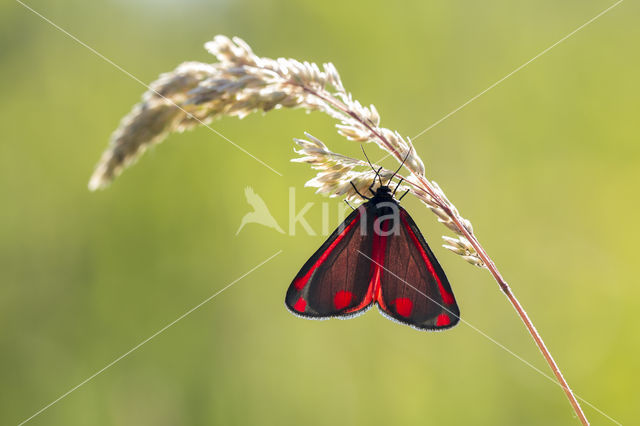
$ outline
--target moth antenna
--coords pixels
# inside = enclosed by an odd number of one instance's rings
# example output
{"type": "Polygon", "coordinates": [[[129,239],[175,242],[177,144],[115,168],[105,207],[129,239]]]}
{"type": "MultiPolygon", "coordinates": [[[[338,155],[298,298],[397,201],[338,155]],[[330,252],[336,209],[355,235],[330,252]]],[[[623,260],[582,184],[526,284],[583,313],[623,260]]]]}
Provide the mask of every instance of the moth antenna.
{"type": "Polygon", "coordinates": [[[361,145],[361,149],[367,161],[371,168],[371,169],[375,171],[375,169],[369,159],[366,153],[362,144],[361,145]]]}
{"type": "MultiPolygon", "coordinates": [[[[380,168],[376,171],[376,176],[377,176],[380,182],[380,185],[383,186],[381,177],[380,172],[382,169],[382,167],[378,167],[380,168]]],[[[375,179],[374,177],[374,181],[375,183],[375,179]]]]}
{"type": "Polygon", "coordinates": [[[379,172],[380,174],[380,172],[382,168],[381,166],[376,172],[376,176],[374,176],[374,178],[371,184],[368,189],[371,193],[371,194],[375,196],[375,193],[372,188],[375,184],[376,177],[379,179],[381,187],[382,186],[382,182],[379,172]]]}
{"type": "Polygon", "coordinates": [[[374,171],[376,175],[375,175],[371,185],[370,184],[369,190],[371,193],[375,195],[376,194],[372,191],[372,187],[376,184],[375,183],[376,178],[378,178],[382,187],[382,182],[380,174],[382,167],[381,167],[376,171],[366,153],[362,144],[360,146],[365,157],[372,170],[374,171]]]}
{"type": "Polygon", "coordinates": [[[410,147],[410,148],[400,165],[399,167],[394,173],[389,180],[387,184],[387,187],[391,182],[392,180],[395,176],[400,170],[403,166],[411,152],[412,151],[412,147],[410,147]]]}

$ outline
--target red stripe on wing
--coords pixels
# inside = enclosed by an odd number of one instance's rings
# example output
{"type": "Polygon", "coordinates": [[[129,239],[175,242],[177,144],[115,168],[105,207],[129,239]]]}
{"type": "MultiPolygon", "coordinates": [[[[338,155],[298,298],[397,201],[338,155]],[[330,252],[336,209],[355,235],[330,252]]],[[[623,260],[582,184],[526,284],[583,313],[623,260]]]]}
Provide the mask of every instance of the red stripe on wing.
{"type": "Polygon", "coordinates": [[[331,253],[342,239],[346,236],[353,227],[359,222],[361,214],[359,212],[354,218],[352,222],[340,233],[326,250],[322,254],[316,261],[306,274],[300,277],[293,282],[294,287],[298,290],[301,290],[308,282],[314,271],[328,258],[331,253]]]}
{"type": "Polygon", "coordinates": [[[363,309],[375,300],[381,299],[380,292],[380,285],[382,270],[386,249],[386,236],[380,236],[373,230],[369,228],[368,232],[373,232],[373,236],[371,258],[372,259],[369,286],[366,294],[362,302],[358,305],[348,310],[347,313],[355,312],[363,309]]]}
{"type": "Polygon", "coordinates": [[[387,233],[392,221],[388,220],[381,224],[381,233],[386,235],[379,235],[374,231],[373,247],[372,252],[372,279],[369,287],[372,289],[374,299],[383,310],[388,309],[382,297],[381,281],[385,259],[387,243],[387,233]]]}
{"type": "Polygon", "coordinates": [[[455,303],[455,300],[452,294],[448,293],[443,286],[441,281],[433,266],[429,257],[409,224],[406,219],[407,212],[403,211],[402,210],[401,215],[402,221],[414,244],[419,251],[423,260],[425,263],[429,271],[436,281],[438,285],[438,289],[444,303],[449,305],[455,303]]]}
{"type": "MultiPolygon", "coordinates": [[[[387,305],[383,302],[381,287],[381,281],[386,252],[387,239],[387,235],[381,235],[375,232],[375,226],[374,229],[369,229],[368,232],[373,232],[373,236],[371,258],[371,277],[367,293],[363,301],[358,305],[349,310],[348,313],[358,311],[369,305],[374,300],[385,310],[387,305]]],[[[390,225],[391,221],[388,220],[382,223],[381,229],[381,233],[386,234],[390,225]]]]}

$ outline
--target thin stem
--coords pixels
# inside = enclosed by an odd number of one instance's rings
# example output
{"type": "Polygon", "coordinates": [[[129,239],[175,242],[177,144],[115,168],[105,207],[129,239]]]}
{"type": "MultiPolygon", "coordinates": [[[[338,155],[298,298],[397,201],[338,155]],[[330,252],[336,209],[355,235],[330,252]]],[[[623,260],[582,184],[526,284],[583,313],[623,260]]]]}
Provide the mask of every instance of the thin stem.
{"type": "MultiPolygon", "coordinates": [[[[507,297],[526,327],[564,391],[576,414],[583,425],[588,426],[589,423],[579,403],[562,374],[558,366],[533,323],[492,260],[472,232],[464,226],[458,215],[440,195],[434,190],[432,185],[424,176],[414,173],[414,177],[418,180],[419,185],[415,185],[427,193],[451,218],[462,235],[466,238],[476,251],[478,255],[498,284],[501,290],[507,297]]],[[[395,156],[398,161],[402,161],[401,155],[384,136],[365,119],[349,109],[345,104],[328,94],[321,94],[307,86],[291,83],[300,87],[306,92],[317,97],[336,109],[358,121],[364,126],[395,156]]]]}
{"type": "MultiPolygon", "coordinates": [[[[589,422],[586,417],[580,404],[570,388],[561,371],[539,333],[528,315],[499,271],[497,267],[473,233],[468,230],[463,224],[458,215],[445,203],[440,206],[452,220],[462,235],[466,238],[476,251],[478,255],[498,284],[501,290],[506,296],[527,328],[532,337],[558,381],[564,391],[576,414],[583,425],[588,426],[589,422]]],[[[422,189],[432,197],[438,194],[433,194],[429,182],[425,177],[413,174],[419,182],[418,187],[422,189]]],[[[441,198],[437,196],[436,200],[440,203],[441,198]]],[[[412,183],[409,179],[407,182],[412,183]]]]}
{"type": "Polygon", "coordinates": [[[290,82],[288,83],[302,88],[306,92],[324,101],[333,107],[356,120],[362,124],[376,137],[384,144],[388,151],[392,153],[399,161],[402,161],[400,154],[384,136],[374,128],[370,124],[367,120],[365,120],[347,107],[344,103],[330,96],[323,95],[312,89],[306,86],[290,82]]]}
{"type": "Polygon", "coordinates": [[[505,280],[500,273],[495,264],[488,255],[475,236],[471,233],[463,226],[454,214],[452,218],[456,225],[474,248],[506,296],[527,328],[532,337],[557,379],[564,391],[576,414],[583,425],[588,426],[589,422],[586,417],[579,403],[562,374],[560,369],[533,323],[505,280]]]}

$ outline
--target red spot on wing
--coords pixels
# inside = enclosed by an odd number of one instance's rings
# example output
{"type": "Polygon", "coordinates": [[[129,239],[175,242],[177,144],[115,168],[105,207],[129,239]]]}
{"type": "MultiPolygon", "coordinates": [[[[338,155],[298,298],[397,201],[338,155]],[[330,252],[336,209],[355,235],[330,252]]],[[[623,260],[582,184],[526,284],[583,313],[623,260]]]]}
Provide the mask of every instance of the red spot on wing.
{"type": "Polygon", "coordinates": [[[373,286],[370,284],[364,298],[361,303],[355,306],[350,308],[343,313],[347,314],[359,311],[363,309],[371,303],[373,299],[373,286]]]}
{"type": "Polygon", "coordinates": [[[440,327],[441,326],[445,326],[450,324],[451,322],[450,318],[448,315],[444,314],[439,314],[436,321],[436,326],[440,327]]]}
{"type": "Polygon", "coordinates": [[[413,231],[410,226],[405,217],[407,213],[403,211],[401,217],[406,229],[410,236],[414,244],[418,249],[428,269],[431,274],[435,279],[438,285],[438,289],[442,299],[445,304],[451,304],[455,303],[453,295],[447,292],[444,288],[439,277],[434,268],[427,254],[422,245],[413,231]]]}
{"type": "Polygon", "coordinates": [[[336,292],[334,296],[334,304],[335,308],[339,310],[344,308],[348,306],[350,304],[353,297],[353,293],[349,291],[339,290],[341,291],[336,292]]]}
{"type": "Polygon", "coordinates": [[[321,255],[311,267],[306,274],[294,280],[293,285],[297,290],[301,290],[307,284],[313,273],[328,257],[335,248],[340,241],[347,235],[352,228],[356,225],[360,218],[360,213],[352,220],[352,221],[334,240],[321,255]]]}
{"type": "Polygon", "coordinates": [[[294,309],[299,312],[304,312],[306,307],[306,301],[303,299],[301,298],[300,297],[294,305],[294,309]]]}
{"type": "Polygon", "coordinates": [[[392,303],[395,307],[397,313],[404,317],[409,317],[413,309],[413,302],[408,298],[396,298],[392,303]]]}

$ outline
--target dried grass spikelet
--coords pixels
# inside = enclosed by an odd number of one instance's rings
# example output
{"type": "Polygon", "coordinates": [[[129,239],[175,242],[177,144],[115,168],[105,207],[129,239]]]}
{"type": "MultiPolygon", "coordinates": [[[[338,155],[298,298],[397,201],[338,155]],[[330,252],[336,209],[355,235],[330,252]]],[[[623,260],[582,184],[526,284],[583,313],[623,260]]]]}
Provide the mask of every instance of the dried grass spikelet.
{"type": "Polygon", "coordinates": [[[197,86],[198,82],[212,71],[210,66],[194,62],[188,62],[180,65],[174,72],[161,75],[159,79],[151,85],[151,89],[143,95],[142,102],[134,106],[133,110],[121,120],[119,127],[113,134],[108,148],[104,153],[89,183],[89,188],[93,190],[103,187],[119,174],[125,167],[132,163],[150,146],[161,141],[170,131],[181,131],[189,127],[193,122],[187,119],[186,113],[177,106],[183,102],[187,92],[197,86]]]}
{"type": "Polygon", "coordinates": [[[476,251],[466,238],[459,236],[456,238],[446,236],[441,237],[447,242],[443,247],[463,257],[463,259],[472,264],[481,267],[485,267],[484,263],[478,256],[476,251]]]}
{"type": "MultiPolygon", "coordinates": [[[[295,151],[300,157],[290,161],[294,162],[301,162],[310,164],[312,168],[319,170],[316,176],[307,182],[304,186],[317,188],[316,193],[323,193],[332,197],[343,196],[348,200],[363,200],[354,189],[354,185],[361,194],[367,194],[370,188],[374,191],[379,187],[381,181],[386,182],[394,175],[394,171],[381,168],[378,175],[367,162],[331,152],[323,142],[308,133],[304,133],[308,139],[293,139],[301,148],[295,151]]],[[[398,192],[409,189],[408,185],[400,185],[398,192]]],[[[374,165],[374,169],[378,171],[379,167],[374,165]]],[[[396,175],[399,179],[403,176],[396,175]]]]}
{"type": "MultiPolygon", "coordinates": [[[[402,162],[410,174],[405,181],[409,184],[399,189],[410,188],[413,194],[425,203],[444,225],[457,234],[458,241],[464,246],[464,259],[474,264],[483,264],[455,223],[462,223],[466,231],[473,232],[470,223],[461,216],[436,183],[426,179],[424,164],[409,139],[397,132],[381,126],[381,117],[374,105],[364,106],[346,90],[334,65],[328,62],[322,65],[283,58],[272,59],[255,55],[249,45],[239,38],[231,39],[218,35],[204,47],[217,58],[218,63],[185,62],[153,83],[142,99],[122,121],[116,130],[89,183],[89,188],[93,190],[105,187],[150,146],[161,142],[168,134],[207,124],[216,118],[224,116],[244,117],[256,111],[266,112],[277,108],[303,108],[309,111],[321,111],[336,119],[337,132],[350,141],[375,144],[402,162]]],[[[300,158],[293,161],[309,163],[319,173],[305,185],[317,188],[317,192],[354,199],[359,199],[351,183],[362,193],[367,192],[376,174],[367,163],[330,151],[321,141],[307,134],[307,139],[297,139],[300,158]]],[[[379,176],[388,180],[394,172],[382,168],[379,176]]],[[[381,183],[375,182],[374,189],[381,183]]]]}
{"type": "MultiPolygon", "coordinates": [[[[220,35],[204,45],[218,59],[219,63],[207,64],[195,62],[184,63],[171,72],[162,74],[158,80],[151,84],[142,99],[122,121],[112,136],[109,146],[97,166],[88,186],[93,190],[105,187],[127,166],[132,163],[150,146],[160,142],[171,132],[182,131],[200,124],[207,124],[220,116],[235,116],[240,118],[257,111],[265,112],[280,108],[303,108],[309,110],[320,110],[339,120],[339,131],[351,139],[361,141],[372,141],[396,152],[406,152],[411,145],[409,140],[390,130],[379,127],[380,117],[374,106],[364,107],[345,90],[336,68],[330,62],[322,65],[283,58],[274,59],[258,57],[245,42],[238,38],[231,39],[220,35]],[[353,118],[353,114],[364,119],[364,123],[353,118]],[[376,134],[384,136],[383,143],[376,134]]],[[[421,159],[413,154],[406,160],[415,172],[424,174],[424,167],[421,159]]]]}

